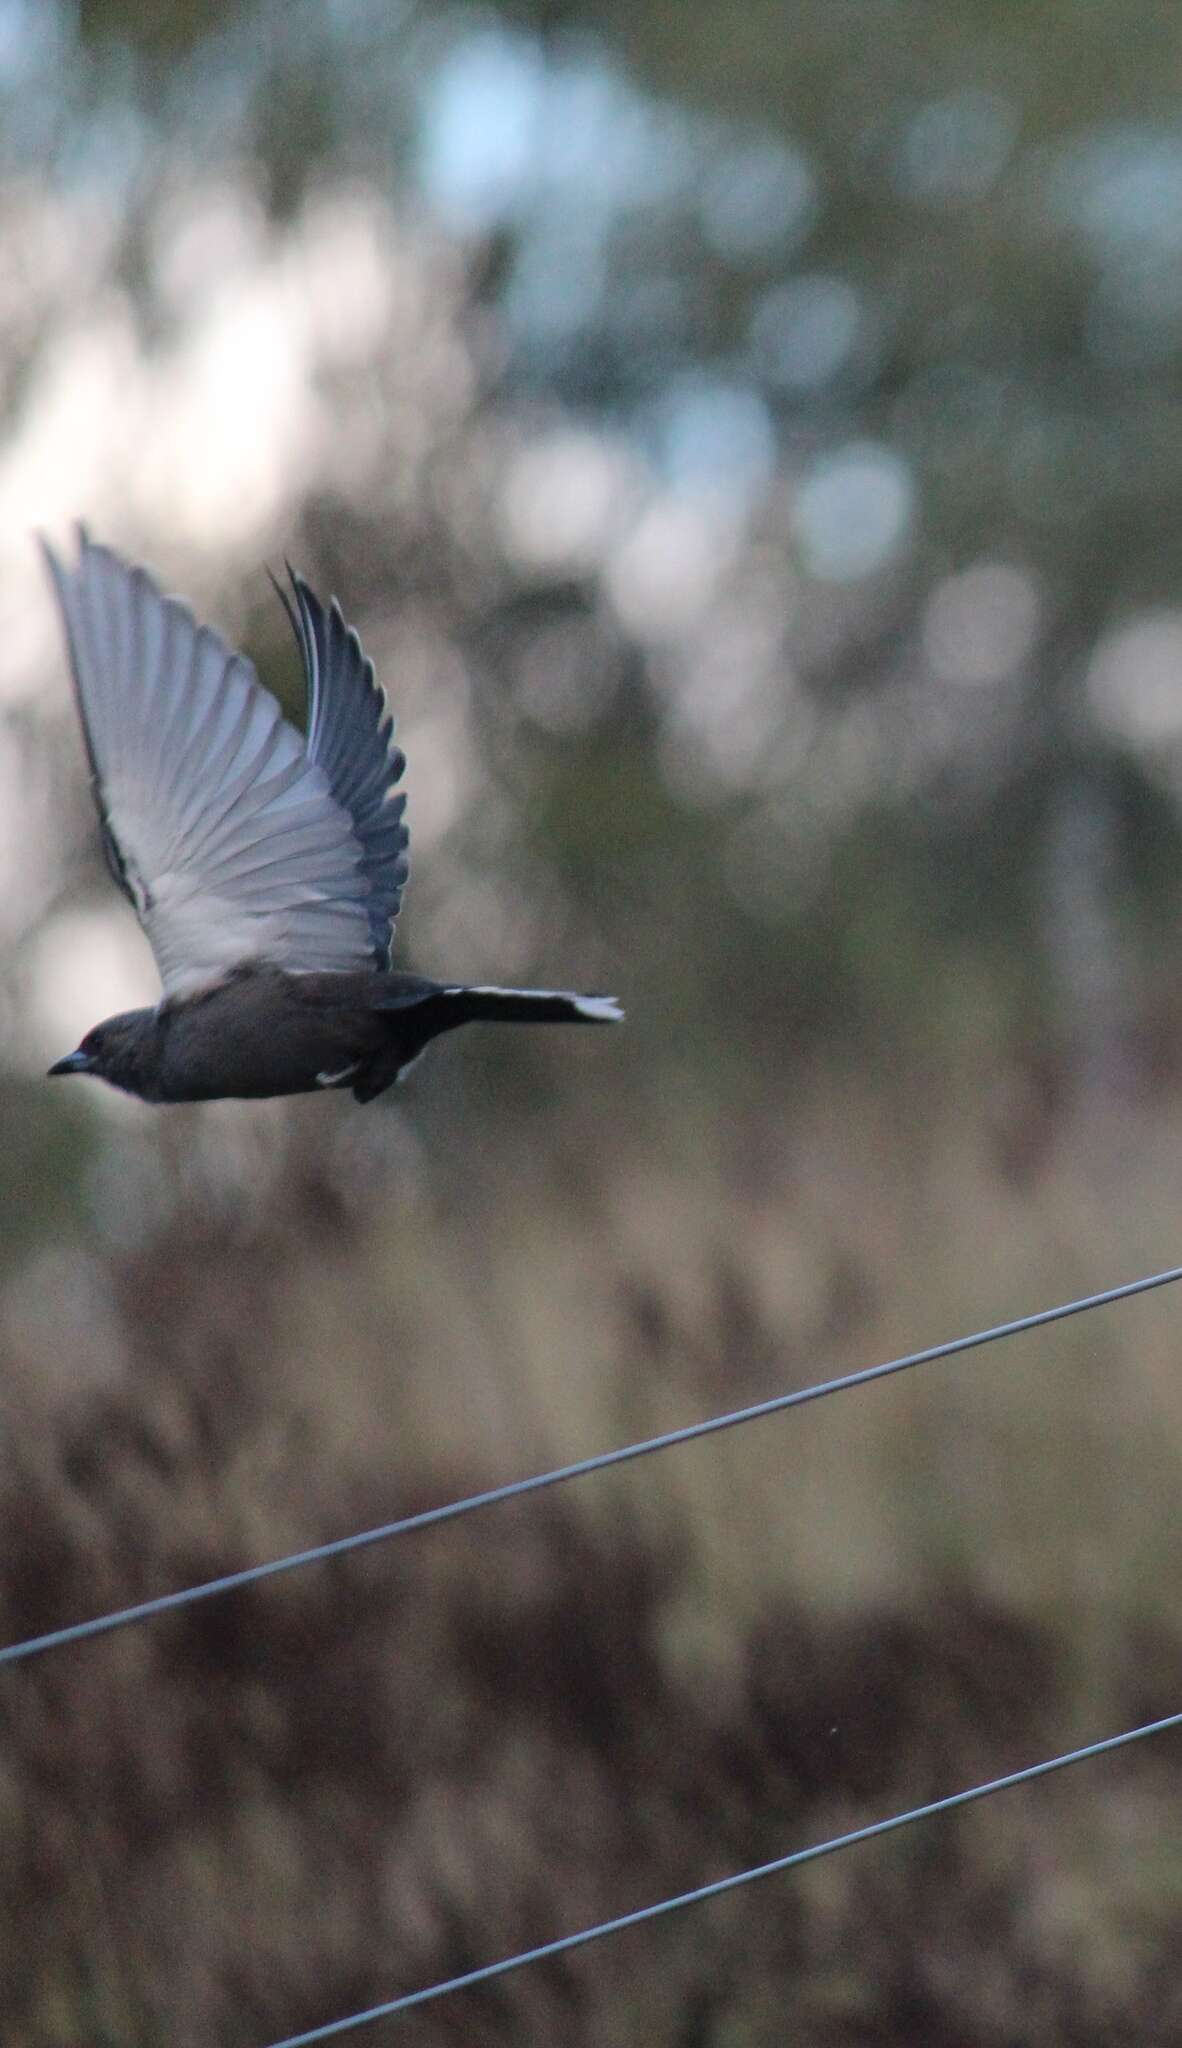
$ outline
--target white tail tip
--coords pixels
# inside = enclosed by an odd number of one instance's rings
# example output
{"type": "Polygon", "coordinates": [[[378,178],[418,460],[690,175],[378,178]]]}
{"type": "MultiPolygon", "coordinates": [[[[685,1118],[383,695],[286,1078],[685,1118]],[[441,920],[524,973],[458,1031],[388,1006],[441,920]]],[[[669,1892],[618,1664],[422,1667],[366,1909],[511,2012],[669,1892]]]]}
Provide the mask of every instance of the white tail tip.
{"type": "Polygon", "coordinates": [[[573,998],[575,1008],[581,1017],[591,1021],[623,1021],[624,1013],[617,999],[609,996],[581,995],[573,998]]]}

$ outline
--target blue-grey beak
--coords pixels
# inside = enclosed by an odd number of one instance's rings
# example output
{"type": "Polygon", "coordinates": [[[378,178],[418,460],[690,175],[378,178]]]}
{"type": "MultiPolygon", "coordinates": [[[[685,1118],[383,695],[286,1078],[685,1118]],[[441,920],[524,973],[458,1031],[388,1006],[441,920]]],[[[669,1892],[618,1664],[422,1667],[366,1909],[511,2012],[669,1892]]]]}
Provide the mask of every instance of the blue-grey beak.
{"type": "Polygon", "coordinates": [[[89,1072],[92,1064],[90,1055],[79,1049],[56,1061],[48,1070],[49,1077],[89,1072]]]}

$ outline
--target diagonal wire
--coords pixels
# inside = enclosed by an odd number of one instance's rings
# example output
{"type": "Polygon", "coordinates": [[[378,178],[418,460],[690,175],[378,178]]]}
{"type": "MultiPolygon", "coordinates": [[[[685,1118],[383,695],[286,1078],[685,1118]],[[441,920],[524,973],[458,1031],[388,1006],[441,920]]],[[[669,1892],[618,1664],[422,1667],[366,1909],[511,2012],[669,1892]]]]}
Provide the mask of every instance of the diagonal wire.
{"type": "Polygon", "coordinates": [[[270,2048],[306,2048],[418,2006],[474,1987],[533,1963],[548,1960],[588,1944],[862,1843],[956,1809],[1182,1725],[1182,1711],[895,1815],[688,1891],[422,1988],[373,2007],[270,2044],[270,2048]]]}
{"type": "Polygon", "coordinates": [[[307,1566],[345,1556],[383,1542],[653,1454],[883,1379],[911,1368],[961,1354],[1182,1280],[1182,1267],[1177,1267],[847,1374],[508,1483],[341,1538],[330,1541],[5,1646],[0,1646],[0,1666],[15,1664],[45,1652],[109,1632],[307,1566]]]}

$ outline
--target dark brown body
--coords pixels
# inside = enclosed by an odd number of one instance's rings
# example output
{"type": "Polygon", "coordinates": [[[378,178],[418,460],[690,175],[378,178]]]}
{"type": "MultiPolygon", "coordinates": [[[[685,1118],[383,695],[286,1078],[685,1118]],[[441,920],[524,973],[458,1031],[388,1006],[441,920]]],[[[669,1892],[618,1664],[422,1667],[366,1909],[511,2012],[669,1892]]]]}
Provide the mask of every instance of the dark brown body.
{"type": "Polygon", "coordinates": [[[266,966],[244,970],[204,995],[161,1007],[158,1031],[159,1067],[157,1101],[268,1097],[349,1086],[365,1101],[383,1090],[437,1032],[465,1020],[433,984],[404,974],[289,974],[266,966]]]}
{"type": "Polygon", "coordinates": [[[105,1020],[86,1036],[77,1052],[58,1062],[51,1073],[88,1073],[154,1104],[230,1098],[261,1098],[349,1087],[358,1101],[367,1102],[391,1085],[434,1036],[470,1021],[551,1022],[607,1022],[619,1016],[612,999],[555,992],[444,985],[403,973],[381,972],[291,974],[264,962],[246,964],[207,991],[105,1020]]]}

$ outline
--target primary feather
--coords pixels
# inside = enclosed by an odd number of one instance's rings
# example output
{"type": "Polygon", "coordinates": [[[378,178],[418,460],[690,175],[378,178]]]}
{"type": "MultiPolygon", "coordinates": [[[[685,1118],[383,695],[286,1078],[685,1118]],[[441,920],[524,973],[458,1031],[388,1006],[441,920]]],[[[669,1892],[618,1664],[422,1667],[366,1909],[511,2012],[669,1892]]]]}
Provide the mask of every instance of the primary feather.
{"type": "Polygon", "coordinates": [[[408,872],[405,794],[393,792],[405,769],[405,757],[394,741],[394,722],[371,660],[365,656],[356,631],[347,624],[335,599],[326,610],[306,581],[289,567],[296,608],[279,589],[300,644],[308,691],[307,753],[324,770],[334,797],[347,810],[362,851],[363,868],[370,885],[368,912],[376,966],[388,968],[392,933],[408,872]]]}

